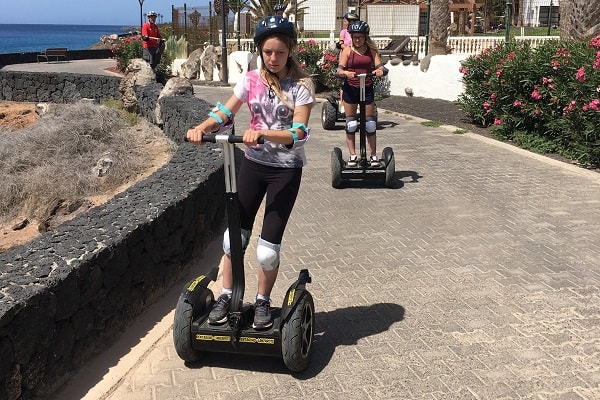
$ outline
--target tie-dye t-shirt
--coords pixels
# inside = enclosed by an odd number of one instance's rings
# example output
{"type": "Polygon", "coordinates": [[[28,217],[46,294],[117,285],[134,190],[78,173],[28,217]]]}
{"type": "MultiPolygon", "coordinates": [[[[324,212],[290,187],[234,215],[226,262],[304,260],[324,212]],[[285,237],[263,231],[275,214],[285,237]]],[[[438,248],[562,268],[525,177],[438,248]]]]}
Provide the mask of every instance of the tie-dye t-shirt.
{"type": "MultiPolygon", "coordinates": [[[[248,105],[251,115],[250,129],[259,130],[282,130],[291,128],[294,110],[289,108],[279,99],[275,93],[269,90],[269,86],[262,81],[258,70],[253,70],[245,73],[235,86],[233,94],[248,105]]],[[[296,142],[291,148],[285,145],[267,141],[263,144],[251,147],[247,145],[244,156],[251,160],[264,165],[287,168],[298,168],[306,165],[306,158],[303,146],[310,134],[310,129],[303,139],[296,142]]],[[[281,81],[282,92],[287,97],[289,105],[306,105],[314,102],[312,90],[306,87],[307,84],[301,84],[287,78],[281,81]]]]}

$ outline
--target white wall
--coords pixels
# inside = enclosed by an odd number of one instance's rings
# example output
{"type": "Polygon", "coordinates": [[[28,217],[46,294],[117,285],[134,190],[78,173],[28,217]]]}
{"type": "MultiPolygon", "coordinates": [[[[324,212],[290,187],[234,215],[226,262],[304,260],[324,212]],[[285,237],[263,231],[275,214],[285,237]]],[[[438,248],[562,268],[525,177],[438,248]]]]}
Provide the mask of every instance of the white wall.
{"type": "Polygon", "coordinates": [[[421,71],[420,65],[414,66],[412,64],[407,66],[400,64],[393,67],[389,62],[385,65],[389,70],[388,78],[391,84],[390,89],[392,95],[401,96],[407,96],[406,92],[406,88],[411,88],[414,96],[428,98],[455,101],[463,91],[462,75],[459,71],[461,61],[468,57],[467,55],[449,55],[432,56],[429,67],[426,72],[421,71]]]}
{"type": "Polygon", "coordinates": [[[381,3],[375,6],[367,5],[367,21],[370,26],[371,36],[409,35],[417,35],[419,24],[419,5],[382,5],[381,3]]]}

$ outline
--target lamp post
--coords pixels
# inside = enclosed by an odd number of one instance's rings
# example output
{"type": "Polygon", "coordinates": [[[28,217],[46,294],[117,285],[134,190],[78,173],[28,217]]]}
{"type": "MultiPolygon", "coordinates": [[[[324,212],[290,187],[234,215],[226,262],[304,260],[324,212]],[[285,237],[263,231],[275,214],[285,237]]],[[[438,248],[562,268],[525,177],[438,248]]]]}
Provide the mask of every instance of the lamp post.
{"type": "Polygon", "coordinates": [[[426,23],[426,28],[425,37],[426,35],[425,44],[425,56],[429,55],[428,54],[429,43],[430,29],[430,24],[431,4],[431,0],[427,0],[427,4],[426,23]]]}
{"type": "Polygon", "coordinates": [[[550,1],[548,16],[548,23],[547,36],[550,36],[551,30],[551,23],[552,15],[553,1],[551,0],[550,1]]]}
{"type": "Polygon", "coordinates": [[[237,24],[236,28],[237,34],[237,41],[238,51],[241,50],[241,31],[240,33],[241,27],[240,19],[241,17],[241,9],[242,5],[241,4],[241,0],[237,0],[237,24]]]}
{"type": "Polygon", "coordinates": [[[228,82],[228,73],[227,50],[227,40],[226,42],[227,34],[227,27],[228,13],[226,13],[226,0],[221,0],[221,6],[222,28],[223,26],[221,39],[222,43],[222,73],[223,81],[226,85],[228,82]]]}
{"type": "Polygon", "coordinates": [[[507,0],[506,4],[506,8],[505,15],[506,13],[505,19],[505,23],[506,27],[505,32],[505,43],[508,43],[510,36],[510,28],[511,18],[512,0],[507,0]]]}
{"type": "Polygon", "coordinates": [[[140,5],[140,33],[141,35],[143,24],[143,6],[144,0],[138,0],[138,1],[140,5]]]}

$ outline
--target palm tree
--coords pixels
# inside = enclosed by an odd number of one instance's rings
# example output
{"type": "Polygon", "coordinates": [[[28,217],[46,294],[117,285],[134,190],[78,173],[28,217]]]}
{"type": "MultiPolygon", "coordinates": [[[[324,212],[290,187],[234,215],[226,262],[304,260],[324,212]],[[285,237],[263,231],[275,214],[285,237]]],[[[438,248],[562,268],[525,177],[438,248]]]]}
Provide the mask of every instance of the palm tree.
{"type": "Polygon", "coordinates": [[[428,54],[435,55],[443,55],[447,54],[447,46],[446,46],[448,35],[448,29],[450,25],[450,16],[448,4],[448,0],[431,0],[430,27],[429,35],[430,35],[428,54]]]}
{"type": "Polygon", "coordinates": [[[245,6],[255,20],[252,22],[257,22],[268,16],[275,14],[274,10],[275,4],[283,4],[289,12],[285,14],[294,14],[297,28],[299,21],[303,21],[305,13],[307,14],[308,7],[304,5],[307,0],[286,0],[282,1],[278,0],[246,0],[245,6]]]}
{"type": "Polygon", "coordinates": [[[561,40],[586,40],[600,34],[600,9],[596,1],[582,0],[569,0],[560,2],[560,34],[561,40]]]}

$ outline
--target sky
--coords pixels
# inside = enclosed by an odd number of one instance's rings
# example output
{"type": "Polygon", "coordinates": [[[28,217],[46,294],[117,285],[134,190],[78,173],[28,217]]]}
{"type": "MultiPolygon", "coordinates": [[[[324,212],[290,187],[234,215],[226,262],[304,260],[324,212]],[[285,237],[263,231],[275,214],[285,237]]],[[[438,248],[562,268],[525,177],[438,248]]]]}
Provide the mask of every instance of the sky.
{"type": "MultiPolygon", "coordinates": [[[[89,25],[137,25],[140,21],[140,5],[139,0],[0,0],[1,7],[0,18],[0,24],[66,24],[89,25]]],[[[145,15],[148,11],[155,11],[163,16],[162,22],[171,22],[171,6],[182,7],[185,2],[189,6],[207,6],[209,0],[200,0],[190,3],[185,0],[178,3],[173,0],[144,0],[142,8],[144,15],[143,19],[146,20],[145,15]]]]}

